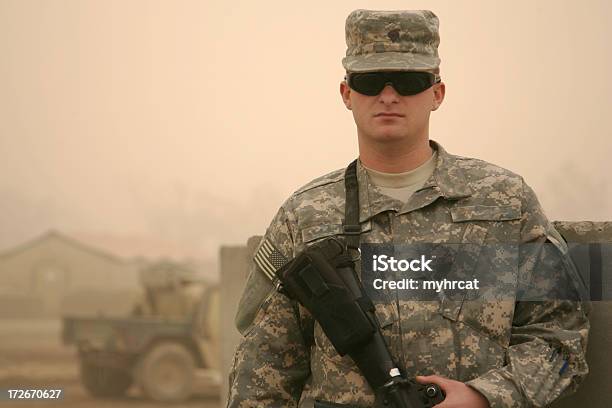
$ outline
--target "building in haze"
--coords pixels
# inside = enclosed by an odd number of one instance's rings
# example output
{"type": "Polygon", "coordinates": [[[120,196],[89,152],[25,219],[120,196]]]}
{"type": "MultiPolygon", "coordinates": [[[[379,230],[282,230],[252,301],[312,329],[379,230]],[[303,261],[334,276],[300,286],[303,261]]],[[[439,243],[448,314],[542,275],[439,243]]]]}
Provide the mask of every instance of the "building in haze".
{"type": "Polygon", "coordinates": [[[132,303],[139,290],[138,274],[139,262],[124,259],[85,244],[56,231],[50,231],[39,237],[0,254],[0,317],[56,317],[62,314],[103,314],[112,315],[128,313],[132,303]]]}

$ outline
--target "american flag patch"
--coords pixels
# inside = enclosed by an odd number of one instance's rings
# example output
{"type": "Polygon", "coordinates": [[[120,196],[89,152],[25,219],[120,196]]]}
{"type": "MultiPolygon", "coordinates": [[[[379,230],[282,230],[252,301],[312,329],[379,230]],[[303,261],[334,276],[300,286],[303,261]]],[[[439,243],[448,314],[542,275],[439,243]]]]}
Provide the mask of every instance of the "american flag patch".
{"type": "Polygon", "coordinates": [[[254,257],[254,260],[256,264],[271,281],[275,281],[276,277],[275,272],[288,262],[283,254],[279,252],[268,239],[264,239],[254,257]]]}

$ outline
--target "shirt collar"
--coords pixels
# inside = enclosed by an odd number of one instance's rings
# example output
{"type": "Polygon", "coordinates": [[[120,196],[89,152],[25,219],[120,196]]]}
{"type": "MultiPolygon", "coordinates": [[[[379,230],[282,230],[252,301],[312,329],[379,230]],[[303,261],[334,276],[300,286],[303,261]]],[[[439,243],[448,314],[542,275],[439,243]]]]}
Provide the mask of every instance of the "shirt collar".
{"type": "Polygon", "coordinates": [[[432,175],[421,189],[437,187],[445,199],[454,200],[471,196],[472,192],[467,179],[461,166],[458,162],[460,158],[447,152],[440,144],[430,139],[430,146],[438,152],[436,167],[432,175]]]}
{"type": "Polygon", "coordinates": [[[360,212],[360,222],[364,222],[379,213],[391,210],[400,213],[405,213],[422,208],[432,203],[441,197],[445,199],[452,200],[468,197],[473,193],[461,167],[457,162],[459,158],[449,153],[437,142],[430,140],[430,146],[437,151],[436,167],[433,173],[420,189],[416,191],[409,201],[405,204],[398,200],[393,199],[385,195],[374,185],[370,181],[366,169],[358,160],[357,173],[359,188],[360,212]]]}

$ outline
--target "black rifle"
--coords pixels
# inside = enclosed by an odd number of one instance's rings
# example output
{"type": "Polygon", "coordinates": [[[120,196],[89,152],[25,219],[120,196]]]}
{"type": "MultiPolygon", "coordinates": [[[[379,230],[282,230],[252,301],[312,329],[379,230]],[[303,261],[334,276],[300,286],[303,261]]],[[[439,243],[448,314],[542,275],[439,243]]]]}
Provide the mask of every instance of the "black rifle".
{"type": "MultiPolygon", "coordinates": [[[[334,238],[329,238],[308,248],[276,272],[284,293],[304,306],[319,324],[330,341],[341,356],[348,354],[353,360],[375,392],[376,396],[375,408],[430,408],[444,400],[445,396],[442,390],[435,384],[420,384],[404,377],[392,357],[381,333],[374,306],[365,293],[354,269],[354,263],[345,244],[334,238]]],[[[316,407],[336,407],[341,405],[317,401],[316,407]]]]}

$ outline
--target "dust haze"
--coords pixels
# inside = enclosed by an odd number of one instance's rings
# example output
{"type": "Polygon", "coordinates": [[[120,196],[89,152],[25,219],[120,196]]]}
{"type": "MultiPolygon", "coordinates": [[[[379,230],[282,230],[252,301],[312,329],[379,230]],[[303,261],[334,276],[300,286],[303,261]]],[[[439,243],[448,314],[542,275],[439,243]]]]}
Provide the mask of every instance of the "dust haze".
{"type": "Polygon", "coordinates": [[[326,172],[345,166],[357,153],[353,119],[342,105],[337,87],[344,74],[340,62],[345,50],[344,19],[353,8],[430,8],[441,18],[441,74],[447,86],[447,100],[432,117],[431,136],[452,153],[482,158],[520,173],[536,191],[550,219],[609,220],[612,216],[612,194],[607,177],[612,168],[609,109],[612,104],[610,3],[603,1],[437,1],[359,1],[313,2],[290,8],[284,2],[160,1],[61,1],[3,0],[0,4],[0,148],[2,163],[0,184],[0,248],[7,249],[52,229],[129,256],[156,254],[173,257],[215,258],[220,244],[242,244],[250,235],[261,234],[283,200],[301,185],[326,172]]]}

